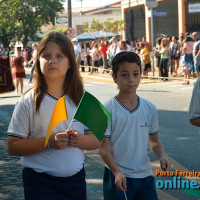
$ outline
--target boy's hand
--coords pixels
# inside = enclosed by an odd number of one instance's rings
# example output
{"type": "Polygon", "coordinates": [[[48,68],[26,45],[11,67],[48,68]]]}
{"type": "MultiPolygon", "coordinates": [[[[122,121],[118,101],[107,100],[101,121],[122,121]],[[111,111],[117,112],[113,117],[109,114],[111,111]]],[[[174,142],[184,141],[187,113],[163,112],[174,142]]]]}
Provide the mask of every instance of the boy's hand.
{"type": "Polygon", "coordinates": [[[171,164],[168,159],[167,156],[162,156],[160,159],[160,164],[161,168],[163,171],[167,171],[171,169],[171,164]]]}
{"type": "Polygon", "coordinates": [[[122,191],[126,190],[125,191],[127,190],[126,179],[126,178],[123,173],[119,172],[115,175],[115,184],[118,190],[122,191]]]}
{"type": "Polygon", "coordinates": [[[67,132],[67,133],[69,136],[69,145],[73,147],[80,147],[81,141],[83,136],[79,131],[75,131],[71,129],[70,128],[67,132]]]}
{"type": "Polygon", "coordinates": [[[51,148],[58,149],[63,149],[67,147],[69,142],[69,135],[65,132],[60,132],[56,133],[50,136],[49,140],[49,144],[51,148]]]}

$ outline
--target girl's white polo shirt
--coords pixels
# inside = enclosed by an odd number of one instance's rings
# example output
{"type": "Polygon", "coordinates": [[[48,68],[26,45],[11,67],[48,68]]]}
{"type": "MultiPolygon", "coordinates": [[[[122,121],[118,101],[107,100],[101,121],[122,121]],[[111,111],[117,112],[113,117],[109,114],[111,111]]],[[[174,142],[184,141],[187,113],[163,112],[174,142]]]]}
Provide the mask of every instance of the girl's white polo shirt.
{"type": "MultiPolygon", "coordinates": [[[[33,95],[33,89],[24,95],[26,96],[20,98],[19,102],[16,104],[11,121],[8,128],[8,135],[23,138],[38,138],[45,137],[47,132],[48,127],[54,107],[57,101],[58,100],[47,94],[46,94],[40,106],[39,114],[35,114],[34,110],[33,95]]],[[[68,146],[67,148],[60,150],[51,149],[31,156],[22,156],[20,160],[22,166],[26,167],[31,168],[38,172],[43,172],[49,174],[53,176],[62,177],[66,177],[71,176],[75,174],[80,171],[83,167],[84,161],[84,154],[82,149],[68,146]]],[[[66,131],[75,113],[77,108],[73,102],[65,95],[66,109],[67,109],[68,119],[60,123],[53,129],[52,134],[57,132],[61,132],[66,131]]],[[[83,135],[86,128],[82,123],[76,121],[72,123],[71,128],[75,130],[80,131],[83,135]]]]}

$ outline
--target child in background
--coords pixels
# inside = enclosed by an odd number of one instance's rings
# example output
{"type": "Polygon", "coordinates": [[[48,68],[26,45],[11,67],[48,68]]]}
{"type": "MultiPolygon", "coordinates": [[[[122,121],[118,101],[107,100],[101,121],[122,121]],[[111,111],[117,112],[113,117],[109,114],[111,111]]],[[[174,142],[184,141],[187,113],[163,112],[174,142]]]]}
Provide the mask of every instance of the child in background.
{"type": "Polygon", "coordinates": [[[22,95],[23,93],[23,88],[24,84],[23,81],[26,76],[25,73],[24,64],[23,66],[24,62],[28,63],[28,62],[24,57],[22,53],[22,51],[21,47],[17,47],[16,50],[17,50],[16,52],[16,56],[14,58],[14,78],[16,78],[16,91],[18,96],[19,94],[19,84],[21,89],[20,91],[22,95]]]}
{"type": "Polygon", "coordinates": [[[76,63],[74,51],[71,41],[63,34],[54,32],[47,35],[42,39],[38,47],[38,51],[35,66],[35,81],[32,89],[31,89],[24,94],[16,105],[8,130],[8,135],[7,146],[9,154],[14,155],[21,156],[21,164],[24,168],[22,173],[25,197],[25,200],[30,200],[61,199],[86,200],[86,188],[84,164],[84,149],[89,150],[98,148],[100,144],[94,135],[84,125],[77,121],[73,122],[69,132],[65,131],[68,127],[75,113],[80,100],[83,94],[83,86],[76,63]],[[56,102],[61,96],[65,96],[66,107],[67,111],[68,119],[60,123],[53,129],[47,146],[44,145],[48,127],[56,102]]]}
{"type": "Polygon", "coordinates": [[[186,47],[183,47],[182,50],[182,54],[180,60],[180,64],[182,69],[184,73],[184,77],[185,81],[184,81],[183,85],[187,85],[191,83],[189,83],[190,75],[191,64],[190,61],[190,55],[188,54],[186,54],[186,47]]]}
{"type": "Polygon", "coordinates": [[[120,200],[125,199],[124,191],[129,199],[158,200],[156,192],[155,183],[149,159],[147,153],[148,143],[152,150],[159,157],[162,170],[170,170],[170,164],[164,151],[163,146],[158,137],[158,119],[156,107],[153,104],[137,95],[136,90],[139,85],[141,76],[141,62],[139,56],[132,52],[120,52],[113,58],[112,65],[113,77],[114,81],[119,87],[119,93],[105,104],[105,106],[112,115],[111,122],[106,131],[99,151],[106,164],[104,175],[103,187],[104,191],[104,200],[120,200]]]}

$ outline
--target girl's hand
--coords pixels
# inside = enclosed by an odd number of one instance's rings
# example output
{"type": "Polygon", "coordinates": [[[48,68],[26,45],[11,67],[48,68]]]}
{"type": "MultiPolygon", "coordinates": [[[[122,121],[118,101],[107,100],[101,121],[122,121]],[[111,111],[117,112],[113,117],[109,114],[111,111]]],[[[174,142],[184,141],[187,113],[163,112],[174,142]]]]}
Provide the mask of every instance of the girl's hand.
{"type": "Polygon", "coordinates": [[[69,135],[65,132],[59,132],[57,133],[56,133],[50,136],[49,141],[50,148],[59,149],[63,149],[67,147],[69,143],[69,135]]]}
{"type": "Polygon", "coordinates": [[[126,178],[123,173],[119,172],[116,174],[115,175],[115,184],[118,190],[123,191],[125,190],[126,192],[127,188],[126,178]]]}
{"type": "Polygon", "coordinates": [[[69,136],[69,145],[73,147],[79,147],[80,148],[81,141],[83,136],[79,131],[75,131],[71,129],[70,128],[67,132],[69,136]]]}

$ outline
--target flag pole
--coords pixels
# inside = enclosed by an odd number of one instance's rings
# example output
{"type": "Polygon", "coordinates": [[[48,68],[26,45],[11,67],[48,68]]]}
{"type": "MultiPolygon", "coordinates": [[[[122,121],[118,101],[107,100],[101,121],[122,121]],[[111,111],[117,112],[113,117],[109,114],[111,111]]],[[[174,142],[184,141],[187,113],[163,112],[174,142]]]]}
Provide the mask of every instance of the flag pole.
{"type": "Polygon", "coordinates": [[[125,200],[128,200],[127,197],[125,190],[124,191],[125,200]]]}
{"type": "Polygon", "coordinates": [[[74,115],[69,125],[67,130],[64,132],[66,132],[70,129],[73,122],[75,116],[78,110],[80,104],[84,96],[85,92],[84,92],[82,96],[78,106],[74,115]]]}

